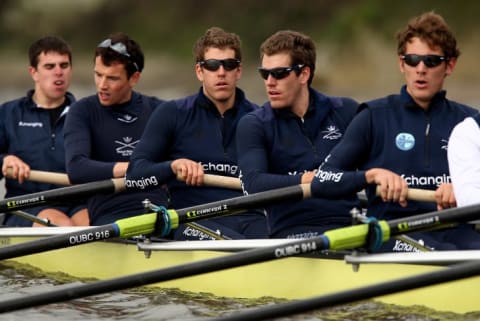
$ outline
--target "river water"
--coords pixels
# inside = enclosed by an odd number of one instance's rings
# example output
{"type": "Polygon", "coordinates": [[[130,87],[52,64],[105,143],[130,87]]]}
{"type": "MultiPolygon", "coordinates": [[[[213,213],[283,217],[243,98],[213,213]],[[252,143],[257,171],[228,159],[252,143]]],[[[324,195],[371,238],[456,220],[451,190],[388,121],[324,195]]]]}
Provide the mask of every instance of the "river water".
{"type": "MultiPolygon", "coordinates": [[[[0,314],[0,321],[15,320],[58,321],[65,320],[109,321],[135,320],[137,321],[166,320],[201,320],[205,321],[213,317],[233,313],[239,310],[253,308],[261,304],[272,304],[281,302],[268,298],[257,301],[215,297],[205,293],[190,293],[172,289],[136,288],[128,290],[120,291],[59,303],[0,314]]],[[[441,313],[421,307],[402,307],[370,301],[366,301],[349,305],[345,305],[277,319],[282,321],[297,320],[322,321],[393,321],[397,320],[414,321],[469,321],[480,320],[480,312],[462,315],[447,313],[441,313]]],[[[73,280],[66,276],[62,279],[49,277],[37,270],[29,268],[25,265],[13,265],[4,262],[0,267],[0,302],[10,299],[38,293],[47,293],[51,290],[81,284],[79,280],[73,280]]]]}
{"type": "MultiPolygon", "coordinates": [[[[196,294],[183,292],[176,290],[168,290],[140,288],[93,296],[68,302],[27,309],[9,313],[0,314],[0,320],[36,320],[40,321],[69,320],[162,320],[206,320],[210,317],[241,308],[250,303],[245,303],[223,298],[216,298],[206,294],[196,294]]],[[[28,269],[23,269],[18,264],[14,268],[8,265],[0,265],[0,284],[1,288],[0,301],[38,293],[46,293],[53,288],[57,289],[67,286],[80,284],[82,282],[76,281],[66,283],[46,277],[40,273],[36,274],[28,269]]],[[[308,320],[320,320],[313,316],[308,320]]]]}

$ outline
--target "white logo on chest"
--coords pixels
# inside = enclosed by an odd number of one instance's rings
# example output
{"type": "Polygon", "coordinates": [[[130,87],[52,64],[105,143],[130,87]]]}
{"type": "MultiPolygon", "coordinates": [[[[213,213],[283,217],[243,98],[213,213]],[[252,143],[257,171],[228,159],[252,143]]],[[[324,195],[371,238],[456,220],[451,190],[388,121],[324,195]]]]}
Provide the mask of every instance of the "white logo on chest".
{"type": "Polygon", "coordinates": [[[122,140],[124,141],[115,140],[115,144],[120,145],[116,148],[116,152],[121,155],[125,157],[127,157],[131,156],[136,145],[139,141],[140,140],[133,141],[133,137],[123,137],[122,140]]]}
{"type": "Polygon", "coordinates": [[[332,125],[330,126],[329,126],[324,130],[322,131],[323,137],[323,139],[332,140],[336,140],[342,137],[342,133],[340,131],[336,126],[332,125]]]}

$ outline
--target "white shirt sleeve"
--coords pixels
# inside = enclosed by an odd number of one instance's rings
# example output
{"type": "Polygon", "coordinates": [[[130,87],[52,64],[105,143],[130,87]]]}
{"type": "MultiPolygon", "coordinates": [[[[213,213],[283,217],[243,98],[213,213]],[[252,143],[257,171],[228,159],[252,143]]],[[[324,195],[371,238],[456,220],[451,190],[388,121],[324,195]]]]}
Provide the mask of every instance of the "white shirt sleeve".
{"type": "Polygon", "coordinates": [[[448,146],[448,155],[449,169],[454,191],[458,206],[465,206],[480,203],[480,129],[476,121],[472,118],[468,117],[454,128],[449,139],[448,146]]]}

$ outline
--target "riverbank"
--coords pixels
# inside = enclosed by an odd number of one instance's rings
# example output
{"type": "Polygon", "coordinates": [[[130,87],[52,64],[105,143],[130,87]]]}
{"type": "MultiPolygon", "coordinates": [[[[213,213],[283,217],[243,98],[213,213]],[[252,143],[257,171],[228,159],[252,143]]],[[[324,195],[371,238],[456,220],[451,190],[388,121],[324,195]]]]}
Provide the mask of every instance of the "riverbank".
{"type": "MultiPolygon", "coordinates": [[[[349,96],[359,101],[363,101],[398,92],[403,82],[403,77],[398,68],[398,63],[394,45],[373,38],[359,36],[350,46],[351,50],[340,50],[324,44],[317,44],[317,63],[313,87],[329,95],[342,96],[349,96]]],[[[150,95],[155,95],[164,99],[173,99],[194,93],[198,90],[200,84],[195,75],[193,61],[181,61],[152,52],[146,52],[146,66],[139,84],[136,89],[150,95]]],[[[476,54],[480,49],[480,43],[472,39],[461,46],[462,52],[453,75],[447,78],[445,84],[449,98],[480,108],[480,97],[478,90],[480,79],[480,67],[477,62],[476,54]]],[[[0,57],[0,68],[5,76],[0,79],[0,103],[24,94],[32,85],[27,66],[27,59],[17,54],[4,52],[0,57]]],[[[74,73],[71,90],[78,98],[95,93],[93,79],[93,66],[92,57],[74,57],[74,73]]],[[[266,101],[264,85],[257,71],[260,62],[258,58],[256,61],[243,60],[243,75],[239,85],[251,100],[260,104],[266,101]]]]}

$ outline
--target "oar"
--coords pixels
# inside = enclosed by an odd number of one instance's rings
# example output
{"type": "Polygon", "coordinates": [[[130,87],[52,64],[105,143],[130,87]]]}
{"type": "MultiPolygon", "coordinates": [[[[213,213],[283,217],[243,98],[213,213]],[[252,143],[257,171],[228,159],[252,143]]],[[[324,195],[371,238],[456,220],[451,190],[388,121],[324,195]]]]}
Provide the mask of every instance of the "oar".
{"type": "Polygon", "coordinates": [[[69,247],[119,237],[126,238],[139,235],[147,235],[154,232],[158,213],[148,213],[146,214],[119,220],[114,223],[95,227],[91,227],[70,233],[61,234],[32,241],[24,242],[0,248],[0,260],[8,259],[33,254],[69,247]]]}
{"type": "Polygon", "coordinates": [[[249,321],[264,320],[283,317],[318,309],[369,299],[385,295],[453,281],[475,276],[480,274],[480,261],[474,261],[472,262],[460,263],[438,271],[424,273],[391,281],[376,284],[316,297],[261,307],[244,311],[236,311],[231,314],[215,318],[207,319],[211,321],[249,321]]]}
{"type": "Polygon", "coordinates": [[[115,179],[111,179],[76,185],[23,195],[5,199],[0,201],[0,212],[5,212],[38,206],[48,203],[63,203],[76,200],[100,193],[113,193],[125,190],[125,183],[123,178],[117,178],[115,179]]]}
{"type": "MultiPolygon", "coordinates": [[[[174,228],[183,223],[189,223],[210,217],[229,215],[264,206],[271,202],[279,202],[285,200],[298,200],[309,196],[309,185],[296,185],[290,187],[258,193],[187,208],[179,210],[166,210],[162,208],[155,208],[156,212],[119,220],[114,223],[87,229],[73,233],[69,233],[3,247],[0,248],[0,260],[23,256],[97,241],[117,237],[127,238],[132,236],[150,234],[154,233],[159,236],[165,236],[174,228]]],[[[69,189],[77,186],[65,187],[69,189]]]]}
{"type": "MultiPolygon", "coordinates": [[[[28,295],[0,302],[0,312],[5,312],[57,302],[61,302],[73,299],[160,282],[246,265],[311,253],[326,249],[339,250],[365,247],[369,229],[369,224],[362,224],[328,231],[324,235],[310,239],[302,239],[279,245],[245,251],[224,256],[142,273],[106,280],[89,283],[57,290],[51,290],[47,293],[28,295]]],[[[402,233],[425,230],[454,223],[470,221],[480,216],[480,205],[451,209],[388,221],[379,221],[378,226],[383,234],[378,236],[385,242],[392,236],[402,233]]]]}
{"type": "MultiPolygon", "coordinates": [[[[71,185],[67,174],[61,173],[44,171],[36,170],[30,170],[30,174],[26,179],[30,181],[38,182],[43,183],[47,183],[61,185],[71,185]]],[[[12,179],[12,168],[7,168],[7,177],[12,179]]]]}
{"type": "MultiPolygon", "coordinates": [[[[226,188],[231,189],[242,189],[241,182],[238,178],[209,174],[204,174],[203,181],[204,186],[210,186],[226,188]]],[[[434,191],[430,190],[426,190],[410,188],[407,194],[407,198],[410,200],[422,201],[427,202],[436,202],[435,198],[434,191]]],[[[432,248],[421,244],[415,240],[405,235],[398,235],[396,238],[419,249],[423,251],[431,251],[432,248]]],[[[362,207],[367,207],[368,201],[366,197],[363,193],[359,193],[359,197],[362,207]]],[[[183,181],[185,181],[179,172],[176,179],[183,181]]],[[[378,186],[376,190],[377,196],[380,196],[380,187],[378,186]]]]}
{"type": "MultiPolygon", "coordinates": [[[[432,190],[428,190],[412,188],[409,188],[407,194],[407,199],[410,200],[426,202],[436,202],[435,196],[435,192],[432,190]]],[[[380,188],[381,187],[377,186],[376,195],[379,196],[380,194],[380,188]]]]}
{"type": "MultiPolygon", "coordinates": [[[[222,176],[223,175],[204,174],[203,180],[203,184],[206,186],[218,187],[241,190],[242,188],[240,179],[234,177],[222,176]]],[[[416,201],[431,202],[436,202],[435,198],[434,191],[430,190],[417,189],[413,188],[408,188],[407,199],[416,201]]],[[[184,181],[180,173],[177,176],[177,180],[184,181]]],[[[376,194],[378,197],[380,194],[380,187],[377,187],[376,194]]]]}
{"type": "MultiPolygon", "coordinates": [[[[241,190],[241,182],[238,178],[226,176],[209,174],[204,174],[203,179],[203,185],[207,186],[216,187],[226,188],[230,189],[241,190]]],[[[185,181],[181,175],[180,171],[177,175],[177,179],[180,181],[185,181]]]]}
{"type": "MultiPolygon", "coordinates": [[[[167,236],[171,230],[176,228],[181,224],[193,222],[209,218],[236,214],[265,206],[272,203],[280,203],[286,201],[295,201],[310,197],[310,184],[301,184],[284,188],[266,191],[191,207],[177,210],[156,209],[149,221],[152,226],[146,227],[141,219],[140,228],[137,235],[154,233],[158,236],[163,237],[167,236]]],[[[114,237],[129,237],[136,234],[129,233],[122,233],[117,226],[129,227],[133,230],[136,230],[135,224],[137,224],[135,217],[121,220],[114,223],[99,227],[86,233],[78,232],[78,235],[68,234],[17,244],[0,248],[0,260],[32,254],[96,241],[114,237]],[[81,240],[71,242],[75,239],[81,240]],[[97,235],[95,238],[90,235],[97,235]]],[[[43,201],[51,200],[46,196],[61,190],[75,191],[83,185],[76,185],[48,191],[42,193],[43,201]]],[[[22,202],[18,204],[14,202],[8,204],[16,210],[19,206],[28,205],[22,202]]],[[[84,186],[83,192],[91,193],[91,187],[86,190],[84,186]]],[[[53,194],[58,198],[64,199],[65,196],[53,194]]],[[[110,187],[112,180],[107,180],[107,187],[110,187]]],[[[39,202],[38,196],[34,198],[35,202],[39,202]]],[[[123,180],[119,188],[124,188],[123,180]]],[[[0,200],[0,212],[2,203],[0,200]]],[[[109,188],[108,192],[112,192],[109,188]]]]}
{"type": "MultiPolygon", "coordinates": [[[[114,237],[128,237],[136,235],[153,233],[160,237],[164,237],[168,235],[172,229],[176,229],[180,224],[189,223],[209,218],[236,214],[268,205],[272,203],[280,203],[286,201],[295,201],[310,197],[310,185],[306,184],[301,184],[284,188],[266,191],[191,207],[177,210],[172,209],[168,210],[152,208],[157,213],[151,213],[152,217],[147,220],[152,225],[148,227],[144,226],[144,221],[140,220],[140,226],[138,234],[126,233],[122,233],[118,226],[122,226],[135,231],[137,222],[135,217],[124,219],[108,225],[98,227],[94,230],[83,233],[59,235],[49,238],[16,244],[0,248],[0,260],[32,254],[96,241],[114,237]]],[[[62,189],[72,189],[77,188],[82,185],[69,186],[62,189]]],[[[56,189],[43,193],[50,193],[61,189],[56,189]]]]}
{"type": "Polygon", "coordinates": [[[162,223],[162,228],[156,231],[159,236],[164,237],[169,234],[171,230],[177,228],[180,224],[187,223],[209,218],[236,214],[244,212],[248,210],[260,208],[273,203],[281,203],[287,201],[296,201],[311,197],[310,184],[300,184],[283,188],[266,191],[209,203],[205,204],[177,210],[170,209],[163,215],[164,219],[162,223]]]}
{"type": "MultiPolygon", "coordinates": [[[[284,188],[271,190],[245,196],[210,203],[178,210],[169,209],[167,220],[164,220],[163,231],[158,230],[159,236],[164,237],[169,234],[171,230],[176,228],[181,224],[208,218],[241,213],[247,210],[262,207],[274,203],[280,203],[286,201],[299,200],[311,197],[310,184],[300,184],[284,188]]],[[[424,201],[429,197],[433,195],[433,191],[429,191],[417,189],[409,189],[409,198],[424,201]]],[[[209,175],[218,181],[222,179],[222,176],[209,175]]]]}

